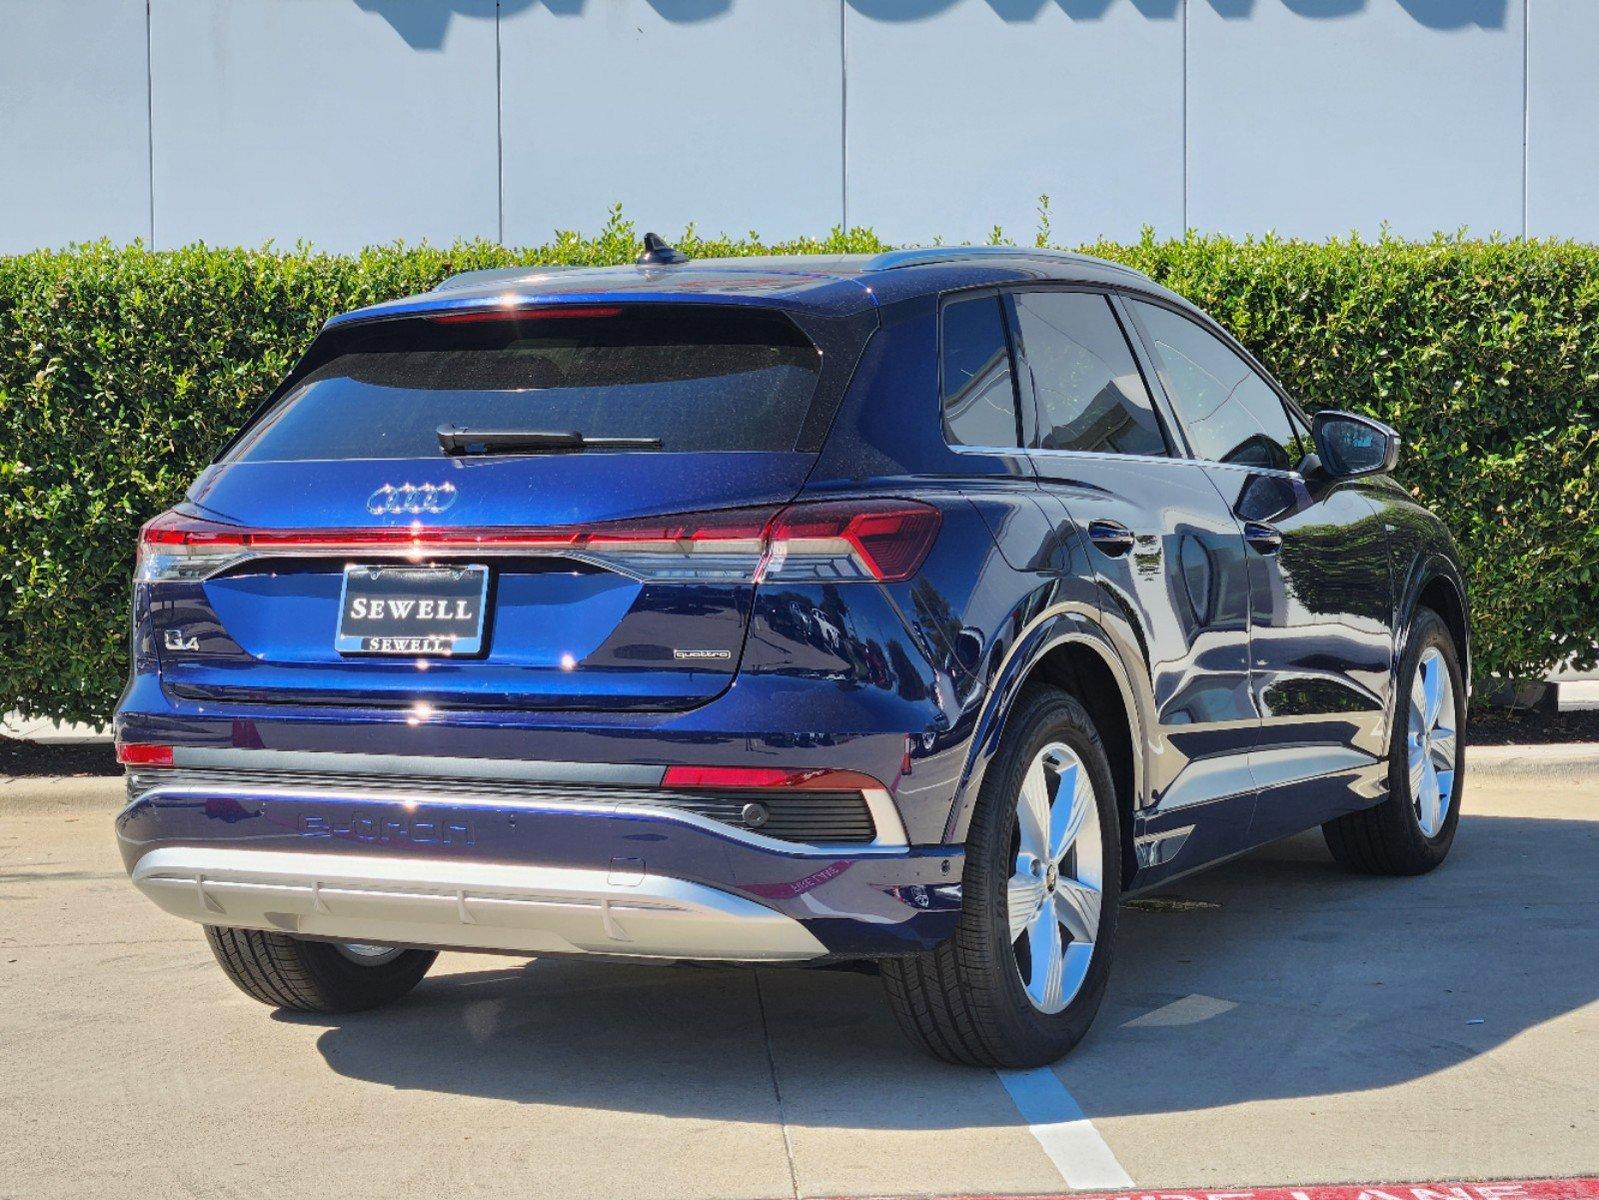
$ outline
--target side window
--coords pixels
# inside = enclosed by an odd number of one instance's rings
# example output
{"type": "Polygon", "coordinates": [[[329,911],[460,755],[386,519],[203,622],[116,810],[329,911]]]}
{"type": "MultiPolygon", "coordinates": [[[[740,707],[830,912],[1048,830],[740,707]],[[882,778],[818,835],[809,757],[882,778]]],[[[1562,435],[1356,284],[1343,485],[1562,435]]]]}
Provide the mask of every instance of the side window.
{"type": "Polygon", "coordinates": [[[1198,457],[1220,462],[1284,470],[1297,466],[1303,454],[1294,427],[1278,395],[1243,358],[1202,326],[1168,309],[1137,300],[1129,302],[1149,336],[1160,377],[1198,457]]]}
{"type": "Polygon", "coordinates": [[[941,320],[943,416],[946,438],[950,444],[978,447],[1015,447],[1019,445],[1018,412],[1003,312],[998,296],[992,294],[944,305],[941,320]]]}
{"type": "Polygon", "coordinates": [[[1038,407],[1038,446],[1044,449],[1089,451],[1143,455],[1165,455],[1168,449],[1139,368],[1109,302],[1102,294],[1084,292],[1040,291],[1013,294],[1023,358],[1031,377],[1038,407]]]}

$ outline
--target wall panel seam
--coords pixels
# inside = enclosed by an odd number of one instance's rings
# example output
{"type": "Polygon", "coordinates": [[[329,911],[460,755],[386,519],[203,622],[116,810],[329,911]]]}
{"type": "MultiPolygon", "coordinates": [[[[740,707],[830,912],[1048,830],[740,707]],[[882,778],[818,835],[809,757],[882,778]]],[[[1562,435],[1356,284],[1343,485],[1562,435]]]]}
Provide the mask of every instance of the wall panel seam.
{"type": "Polygon", "coordinates": [[[502,36],[503,0],[496,0],[495,27],[495,92],[497,212],[497,240],[502,246],[505,241],[505,185],[503,119],[504,114],[502,36]]]}
{"type": "Polygon", "coordinates": [[[1189,228],[1190,152],[1189,101],[1189,0],[1182,0],[1182,47],[1181,114],[1181,185],[1182,189],[1181,208],[1181,233],[1185,238],[1189,228]]]}
{"type": "Polygon", "coordinates": [[[1522,237],[1530,237],[1530,11],[1532,0],[1522,0],[1523,15],[1522,92],[1522,164],[1523,176],[1522,199],[1522,237]]]}
{"type": "Polygon", "coordinates": [[[156,249],[155,236],[155,197],[153,95],[153,19],[152,8],[153,0],[145,0],[146,29],[146,74],[147,196],[148,244],[151,250],[156,249]]]}
{"type": "Polygon", "coordinates": [[[839,0],[840,100],[840,229],[846,233],[849,229],[848,196],[849,188],[848,115],[847,0],[839,0]]]}

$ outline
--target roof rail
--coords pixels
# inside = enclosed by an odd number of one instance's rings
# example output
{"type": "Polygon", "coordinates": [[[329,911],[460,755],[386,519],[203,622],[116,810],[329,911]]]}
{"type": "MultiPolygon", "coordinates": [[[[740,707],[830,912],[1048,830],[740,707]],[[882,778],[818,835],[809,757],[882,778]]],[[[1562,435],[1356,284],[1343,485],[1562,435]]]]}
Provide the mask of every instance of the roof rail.
{"type": "Polygon", "coordinates": [[[863,264],[863,270],[877,271],[986,258],[1031,259],[1067,264],[1088,265],[1122,272],[1138,278],[1148,278],[1141,271],[1110,260],[1073,252],[1042,248],[983,245],[979,246],[946,246],[899,249],[875,255],[863,264]]]}

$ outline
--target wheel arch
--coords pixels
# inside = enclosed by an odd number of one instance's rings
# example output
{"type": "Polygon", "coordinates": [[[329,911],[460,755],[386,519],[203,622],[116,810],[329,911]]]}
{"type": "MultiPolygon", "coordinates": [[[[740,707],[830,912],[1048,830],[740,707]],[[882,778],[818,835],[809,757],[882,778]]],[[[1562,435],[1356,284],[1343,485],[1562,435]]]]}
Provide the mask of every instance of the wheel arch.
{"type": "Polygon", "coordinates": [[[1152,710],[1152,698],[1141,695],[1133,682],[1140,677],[1129,671],[1106,632],[1085,613],[1061,613],[1043,619],[1021,638],[999,671],[977,727],[945,833],[946,843],[964,842],[988,766],[996,753],[1007,722],[1019,696],[1033,682],[1060,687],[1083,703],[1093,721],[1109,758],[1119,814],[1123,881],[1130,879],[1135,868],[1134,817],[1145,791],[1147,714],[1152,710]]]}
{"type": "MultiPolygon", "coordinates": [[[[1469,611],[1464,583],[1453,563],[1442,555],[1433,554],[1419,557],[1410,575],[1402,607],[1404,622],[1402,629],[1407,637],[1418,607],[1426,607],[1437,613],[1447,626],[1456,645],[1468,700],[1471,692],[1471,659],[1469,611]]],[[[1402,640],[1396,639],[1395,670],[1404,649],[1402,640]]]]}

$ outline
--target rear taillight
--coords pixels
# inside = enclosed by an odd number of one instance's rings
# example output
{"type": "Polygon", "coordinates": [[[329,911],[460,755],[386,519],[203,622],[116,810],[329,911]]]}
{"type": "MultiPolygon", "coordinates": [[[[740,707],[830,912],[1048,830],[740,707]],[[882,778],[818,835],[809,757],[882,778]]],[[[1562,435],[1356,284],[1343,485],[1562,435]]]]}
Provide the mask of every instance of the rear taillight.
{"type": "Polygon", "coordinates": [[[754,579],[766,552],[765,530],[773,518],[773,509],[737,510],[596,525],[588,528],[426,527],[419,521],[395,527],[294,530],[245,528],[169,512],[150,521],[141,532],[136,578],[142,581],[207,578],[239,562],[266,557],[397,558],[415,562],[443,558],[479,558],[487,556],[560,556],[588,562],[646,581],[754,579]]]}
{"type": "Polygon", "coordinates": [[[927,555],[941,522],[938,509],[914,501],[866,500],[793,504],[782,508],[740,509],[598,524],[587,527],[427,527],[418,522],[394,527],[299,530],[245,528],[169,511],[153,519],[141,530],[137,569],[139,581],[207,578],[241,561],[263,557],[401,558],[410,561],[491,556],[559,556],[587,562],[645,582],[900,581],[913,575],[927,555]]]}
{"type": "Polygon", "coordinates": [[[886,582],[906,580],[919,569],[934,541],[940,524],[940,511],[926,504],[896,500],[871,500],[795,504],[781,511],[768,529],[769,554],[763,579],[786,581],[867,579],[886,582]]]}

